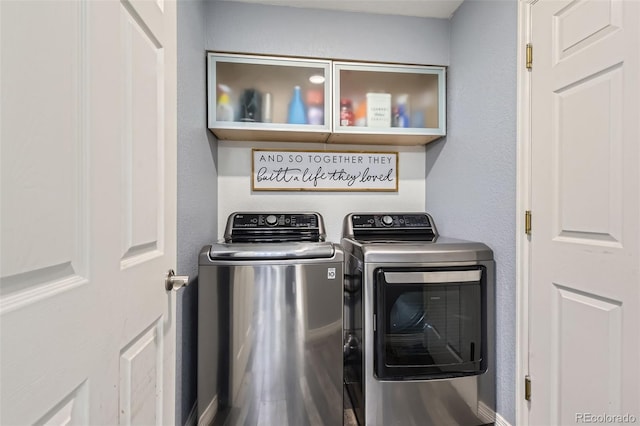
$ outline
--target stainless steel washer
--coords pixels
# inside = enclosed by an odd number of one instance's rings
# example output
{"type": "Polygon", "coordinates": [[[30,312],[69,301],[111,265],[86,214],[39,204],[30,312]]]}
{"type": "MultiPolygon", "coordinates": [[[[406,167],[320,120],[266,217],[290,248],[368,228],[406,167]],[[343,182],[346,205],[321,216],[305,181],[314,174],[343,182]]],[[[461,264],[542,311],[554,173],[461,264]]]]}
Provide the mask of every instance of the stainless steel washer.
{"type": "Polygon", "coordinates": [[[210,423],[217,403],[220,413],[215,424],[234,425],[309,425],[316,424],[341,425],[343,420],[343,305],[343,253],[339,245],[325,241],[325,232],[322,217],[317,213],[248,212],[232,214],[228,219],[223,242],[203,247],[199,257],[198,392],[199,423],[210,423]]]}
{"type": "Polygon", "coordinates": [[[482,243],[452,239],[439,236],[431,216],[425,213],[353,213],[345,217],[342,244],[345,254],[345,384],[360,424],[381,426],[406,425],[440,426],[451,425],[471,426],[493,423],[495,419],[495,324],[494,281],[495,267],[492,251],[482,243]]]}

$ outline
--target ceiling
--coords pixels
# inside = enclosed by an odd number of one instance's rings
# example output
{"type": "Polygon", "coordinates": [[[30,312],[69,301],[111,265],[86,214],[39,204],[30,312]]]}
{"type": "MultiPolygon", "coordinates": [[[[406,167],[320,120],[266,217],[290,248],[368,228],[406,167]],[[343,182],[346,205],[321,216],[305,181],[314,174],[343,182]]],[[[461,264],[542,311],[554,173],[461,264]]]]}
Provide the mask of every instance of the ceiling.
{"type": "Polygon", "coordinates": [[[464,0],[228,0],[248,3],[258,3],[274,5],[296,7],[372,13],[380,14],[422,17],[440,18],[449,19],[464,0]]]}

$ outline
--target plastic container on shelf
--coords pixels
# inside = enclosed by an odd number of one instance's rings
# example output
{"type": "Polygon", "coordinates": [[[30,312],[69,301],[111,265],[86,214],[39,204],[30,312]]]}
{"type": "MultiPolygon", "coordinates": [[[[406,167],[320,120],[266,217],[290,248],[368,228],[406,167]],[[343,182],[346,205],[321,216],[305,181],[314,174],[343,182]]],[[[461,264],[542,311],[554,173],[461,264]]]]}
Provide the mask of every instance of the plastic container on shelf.
{"type": "Polygon", "coordinates": [[[288,113],[288,118],[287,122],[290,124],[307,124],[307,120],[305,107],[304,103],[302,99],[301,90],[300,86],[295,86],[292,98],[289,104],[288,113]]]}
{"type": "Polygon", "coordinates": [[[367,127],[391,127],[392,123],[391,98],[391,94],[385,93],[366,93],[367,105],[367,127]]]}
{"type": "Polygon", "coordinates": [[[307,120],[308,124],[313,125],[324,125],[324,95],[322,90],[315,89],[313,90],[308,90],[306,94],[307,106],[307,120]]]}
{"type": "Polygon", "coordinates": [[[219,96],[217,101],[216,114],[216,121],[234,121],[234,111],[231,105],[230,96],[230,88],[227,86],[219,83],[218,87],[221,92],[219,96]]]}
{"type": "Polygon", "coordinates": [[[268,92],[264,93],[262,103],[262,121],[265,123],[272,123],[273,119],[273,98],[272,93],[268,92]]]}
{"type": "Polygon", "coordinates": [[[340,126],[353,126],[355,123],[355,119],[352,105],[352,101],[349,99],[341,99],[340,104],[340,126]]]}
{"type": "Polygon", "coordinates": [[[355,126],[361,126],[359,127],[367,126],[367,104],[365,100],[364,100],[359,103],[355,109],[355,115],[354,113],[355,119],[355,126]]]}
{"type": "Polygon", "coordinates": [[[252,88],[244,90],[244,91],[240,101],[240,121],[247,122],[260,122],[262,110],[261,103],[262,99],[261,93],[257,90],[252,88]]]}
{"type": "Polygon", "coordinates": [[[393,123],[395,127],[401,127],[406,128],[410,127],[409,112],[409,97],[407,94],[403,94],[396,97],[396,103],[394,112],[395,112],[394,116],[393,123]]]}

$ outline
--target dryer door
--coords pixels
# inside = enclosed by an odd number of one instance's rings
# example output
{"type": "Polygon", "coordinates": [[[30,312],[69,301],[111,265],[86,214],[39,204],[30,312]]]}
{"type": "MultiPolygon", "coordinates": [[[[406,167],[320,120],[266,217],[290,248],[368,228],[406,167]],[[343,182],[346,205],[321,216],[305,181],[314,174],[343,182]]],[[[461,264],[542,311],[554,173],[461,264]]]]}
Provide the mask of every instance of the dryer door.
{"type": "Polygon", "coordinates": [[[486,338],[486,320],[483,314],[483,302],[486,298],[486,273],[483,266],[441,268],[379,268],[374,272],[376,298],[374,344],[374,373],[379,380],[427,379],[480,374],[486,370],[484,359],[486,350],[483,346],[486,338]]]}

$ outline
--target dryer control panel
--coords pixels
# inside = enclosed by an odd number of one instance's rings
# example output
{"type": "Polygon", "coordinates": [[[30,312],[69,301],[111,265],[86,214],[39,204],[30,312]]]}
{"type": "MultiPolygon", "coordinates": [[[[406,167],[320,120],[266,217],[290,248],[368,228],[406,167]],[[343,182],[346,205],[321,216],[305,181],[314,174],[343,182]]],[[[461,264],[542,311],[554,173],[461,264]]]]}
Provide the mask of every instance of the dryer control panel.
{"type": "Polygon", "coordinates": [[[347,216],[343,225],[343,237],[352,238],[363,240],[382,239],[402,241],[433,241],[437,236],[437,232],[432,217],[427,213],[352,213],[347,216]]]}
{"type": "Polygon", "coordinates": [[[353,229],[368,228],[428,228],[432,227],[432,222],[430,218],[427,214],[367,214],[361,215],[359,214],[352,217],[353,229]]]}

